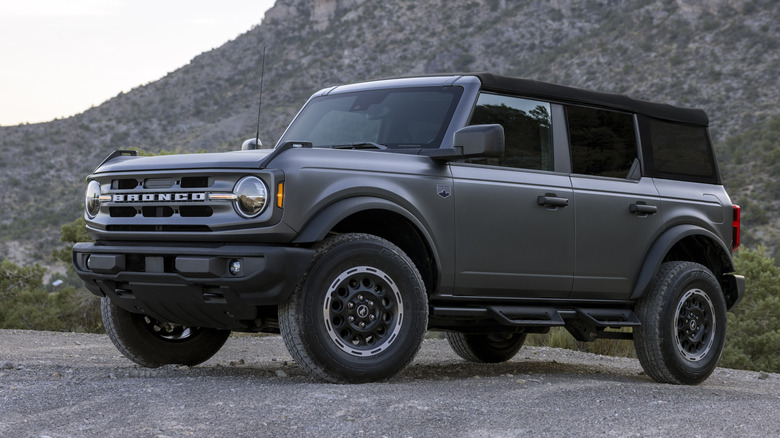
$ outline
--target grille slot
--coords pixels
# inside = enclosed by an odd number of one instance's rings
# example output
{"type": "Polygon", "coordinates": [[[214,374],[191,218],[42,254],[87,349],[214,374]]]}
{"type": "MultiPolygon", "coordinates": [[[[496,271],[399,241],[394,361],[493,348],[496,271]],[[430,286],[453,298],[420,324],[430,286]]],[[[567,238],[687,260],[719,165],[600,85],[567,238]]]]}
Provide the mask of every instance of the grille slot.
{"type": "Polygon", "coordinates": [[[139,186],[139,181],[135,179],[118,179],[116,180],[112,180],[112,188],[115,189],[124,190],[133,189],[139,186]]]}
{"type": "Polygon", "coordinates": [[[136,207],[109,207],[109,213],[111,217],[132,217],[136,216],[137,212],[136,207]]]}
{"type": "Polygon", "coordinates": [[[210,232],[211,230],[208,226],[202,225],[109,225],[105,227],[107,231],[128,232],[210,232]]]}
{"type": "Polygon", "coordinates": [[[208,217],[212,216],[213,212],[212,208],[209,206],[179,206],[179,212],[180,216],[185,217],[208,217]]]}
{"type": "Polygon", "coordinates": [[[183,188],[204,188],[209,187],[213,184],[213,180],[211,178],[204,176],[197,176],[195,177],[184,177],[181,179],[180,186],[183,188]]]}
{"type": "Polygon", "coordinates": [[[152,178],[144,180],[144,188],[149,189],[164,189],[173,187],[175,182],[173,178],[160,178],[150,179],[152,178]]]}
{"type": "Polygon", "coordinates": [[[142,208],[143,216],[146,217],[171,217],[175,211],[171,207],[165,206],[148,206],[142,208]]]}

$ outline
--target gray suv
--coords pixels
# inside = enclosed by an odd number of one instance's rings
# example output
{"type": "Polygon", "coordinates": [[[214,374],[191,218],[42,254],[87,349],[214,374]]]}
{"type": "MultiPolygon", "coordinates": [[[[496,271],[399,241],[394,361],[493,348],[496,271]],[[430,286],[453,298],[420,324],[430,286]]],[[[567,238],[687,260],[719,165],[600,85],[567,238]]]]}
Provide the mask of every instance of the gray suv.
{"type": "Polygon", "coordinates": [[[721,182],[703,111],[635,100],[627,97],[490,74],[469,74],[392,79],[326,88],[312,95],[272,150],[257,149],[254,139],[235,152],[139,158],[133,151],[114,151],[87,179],[85,214],[88,230],[95,241],[74,246],[73,264],[91,292],[101,297],[104,325],[115,346],[132,361],[149,368],[171,363],[196,365],[216,354],[232,331],[281,333],[292,356],[309,375],[331,382],[363,382],[391,378],[412,361],[427,330],[443,330],[455,353],[472,362],[500,362],[513,358],[529,334],[564,326],[580,342],[604,338],[632,339],[646,374],[660,382],[695,384],[704,381],[715,368],[724,346],[727,313],[744,295],[744,278],[735,274],[731,254],[739,244],[739,207],[732,204],[721,182]]]}

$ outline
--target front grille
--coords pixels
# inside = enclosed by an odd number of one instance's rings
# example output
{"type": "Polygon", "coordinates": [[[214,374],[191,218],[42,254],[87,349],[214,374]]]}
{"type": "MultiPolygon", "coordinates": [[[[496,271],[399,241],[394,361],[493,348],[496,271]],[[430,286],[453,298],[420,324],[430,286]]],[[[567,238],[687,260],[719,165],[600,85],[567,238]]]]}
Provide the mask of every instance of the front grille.
{"type": "MultiPolygon", "coordinates": [[[[217,170],[210,174],[206,174],[175,170],[142,174],[105,175],[104,179],[98,179],[102,186],[102,194],[105,199],[101,201],[101,211],[94,220],[107,232],[164,233],[212,233],[225,224],[234,224],[241,219],[234,206],[235,201],[230,197],[238,180],[247,175],[245,172],[238,172],[217,170]]],[[[272,181],[269,186],[273,187],[272,181]]]]}

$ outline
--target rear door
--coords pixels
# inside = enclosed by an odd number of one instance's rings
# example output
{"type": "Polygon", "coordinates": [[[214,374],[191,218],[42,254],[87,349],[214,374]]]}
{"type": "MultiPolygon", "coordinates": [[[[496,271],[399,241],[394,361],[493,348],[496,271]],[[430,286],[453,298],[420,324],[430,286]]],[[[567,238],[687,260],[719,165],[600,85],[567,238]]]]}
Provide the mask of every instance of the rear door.
{"type": "Polygon", "coordinates": [[[663,229],[663,219],[660,198],[652,179],[641,176],[636,119],[632,114],[568,105],[566,109],[572,164],[571,182],[576,202],[575,237],[576,250],[572,299],[628,299],[643,261],[650,247],[663,229]]]}
{"type": "Polygon", "coordinates": [[[467,163],[453,163],[451,167],[454,180],[456,254],[455,295],[490,297],[567,297],[571,290],[574,261],[574,209],[571,184],[568,173],[555,173],[554,139],[551,110],[563,108],[549,103],[495,94],[481,93],[470,124],[501,124],[505,131],[506,146],[504,156],[497,159],[472,160],[467,163]]]}

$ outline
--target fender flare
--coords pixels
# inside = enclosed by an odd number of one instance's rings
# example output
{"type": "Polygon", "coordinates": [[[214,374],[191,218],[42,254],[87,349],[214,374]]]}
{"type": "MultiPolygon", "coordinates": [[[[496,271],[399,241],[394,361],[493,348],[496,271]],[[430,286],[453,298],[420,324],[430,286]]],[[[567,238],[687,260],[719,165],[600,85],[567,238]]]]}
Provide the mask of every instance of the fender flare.
{"type": "Polygon", "coordinates": [[[721,257],[728,261],[724,266],[723,272],[732,272],[734,268],[729,250],[721,241],[719,237],[710,231],[694,225],[687,224],[675,226],[667,230],[657,238],[646,255],[645,259],[631,295],[630,299],[635,300],[643,296],[652,282],[662,263],[664,258],[675,245],[683,239],[690,236],[700,236],[706,238],[712,242],[717,244],[721,253],[721,257]]]}
{"type": "Polygon", "coordinates": [[[356,213],[369,210],[386,210],[399,214],[414,224],[422,233],[430,246],[431,240],[427,231],[420,221],[406,209],[391,201],[385,199],[368,196],[358,196],[340,200],[326,207],[316,214],[313,219],[307,222],[298,234],[293,243],[310,243],[317,242],[325,238],[328,232],[337,224],[344,219],[356,213]]]}
{"type": "Polygon", "coordinates": [[[430,250],[437,272],[441,272],[442,267],[437,247],[427,227],[412,213],[398,204],[386,199],[369,196],[358,196],[340,200],[326,207],[316,214],[313,219],[304,225],[293,243],[313,243],[323,240],[332,229],[342,220],[356,213],[369,210],[383,210],[395,213],[405,218],[420,232],[422,238],[430,250]]]}

